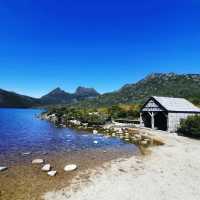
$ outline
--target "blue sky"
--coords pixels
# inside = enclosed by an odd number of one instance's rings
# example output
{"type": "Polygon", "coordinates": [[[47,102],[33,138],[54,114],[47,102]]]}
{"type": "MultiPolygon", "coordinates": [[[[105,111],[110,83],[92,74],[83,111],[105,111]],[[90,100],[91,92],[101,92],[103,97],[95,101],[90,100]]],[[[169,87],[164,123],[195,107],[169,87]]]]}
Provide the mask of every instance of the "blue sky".
{"type": "Polygon", "coordinates": [[[133,1],[103,0],[97,1],[79,0],[42,0],[38,1],[32,0],[0,0],[0,88],[6,89],[33,96],[38,97],[48,92],[58,86],[70,92],[74,91],[76,87],[80,85],[90,87],[94,87],[101,92],[106,92],[118,89],[123,85],[127,83],[133,83],[150,73],[155,72],[200,73],[200,1],[196,0],[147,0],[133,1]]]}

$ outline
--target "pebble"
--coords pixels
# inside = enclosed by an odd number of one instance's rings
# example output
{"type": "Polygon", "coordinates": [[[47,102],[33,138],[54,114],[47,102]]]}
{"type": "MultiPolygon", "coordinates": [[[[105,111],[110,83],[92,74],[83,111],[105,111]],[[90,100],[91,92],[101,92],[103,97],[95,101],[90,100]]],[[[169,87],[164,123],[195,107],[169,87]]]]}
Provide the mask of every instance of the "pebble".
{"type": "Polygon", "coordinates": [[[50,164],[46,164],[40,169],[43,171],[50,171],[51,167],[50,164]]]}
{"type": "Polygon", "coordinates": [[[47,174],[50,176],[55,176],[57,172],[58,171],[49,171],[47,174]]]}
{"type": "Polygon", "coordinates": [[[40,164],[44,163],[44,160],[42,159],[34,159],[32,162],[32,164],[40,164]]]}
{"type": "Polygon", "coordinates": [[[22,153],[23,156],[27,156],[31,154],[31,152],[26,152],[22,153]]]}
{"type": "Polygon", "coordinates": [[[98,144],[98,141],[94,140],[96,141],[93,141],[94,144],[98,144]]]}
{"type": "Polygon", "coordinates": [[[71,165],[67,165],[64,167],[64,171],[69,172],[69,171],[73,171],[77,169],[77,165],[73,164],[69,164],[71,165]]]}
{"type": "Polygon", "coordinates": [[[5,166],[0,166],[0,172],[3,171],[7,170],[8,168],[5,166]]]}

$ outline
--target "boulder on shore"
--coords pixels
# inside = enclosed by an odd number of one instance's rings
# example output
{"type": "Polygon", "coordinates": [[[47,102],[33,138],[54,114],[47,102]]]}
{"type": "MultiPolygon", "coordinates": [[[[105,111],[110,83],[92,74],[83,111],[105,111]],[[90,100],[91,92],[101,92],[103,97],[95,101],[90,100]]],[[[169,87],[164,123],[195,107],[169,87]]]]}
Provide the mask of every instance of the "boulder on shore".
{"type": "Polygon", "coordinates": [[[0,172],[3,171],[7,170],[8,168],[5,166],[0,166],[0,172]]]}

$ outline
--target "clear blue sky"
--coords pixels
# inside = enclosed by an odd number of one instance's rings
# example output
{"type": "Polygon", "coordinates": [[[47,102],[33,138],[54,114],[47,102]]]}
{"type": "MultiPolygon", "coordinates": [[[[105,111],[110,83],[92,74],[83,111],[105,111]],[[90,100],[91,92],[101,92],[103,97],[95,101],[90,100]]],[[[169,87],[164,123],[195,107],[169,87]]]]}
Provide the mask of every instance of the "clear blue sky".
{"type": "Polygon", "coordinates": [[[94,87],[101,92],[116,90],[126,83],[133,83],[150,73],[157,72],[200,73],[200,0],[128,0],[90,0],[67,0],[0,0],[0,88],[6,89],[33,96],[38,97],[58,86],[72,93],[77,86],[81,85],[90,87],[94,87]]]}

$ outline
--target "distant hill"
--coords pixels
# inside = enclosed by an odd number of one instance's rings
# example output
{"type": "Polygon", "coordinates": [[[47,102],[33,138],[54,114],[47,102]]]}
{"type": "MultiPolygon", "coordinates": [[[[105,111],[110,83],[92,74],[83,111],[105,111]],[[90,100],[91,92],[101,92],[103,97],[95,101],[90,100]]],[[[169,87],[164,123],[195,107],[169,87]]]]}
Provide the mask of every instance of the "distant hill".
{"type": "Polygon", "coordinates": [[[57,88],[53,90],[49,93],[45,95],[40,98],[41,103],[45,105],[58,104],[65,104],[72,103],[73,97],[73,95],[64,91],[59,88],[57,88]]]}
{"type": "Polygon", "coordinates": [[[17,94],[13,92],[9,92],[4,90],[0,90],[0,107],[29,107],[41,105],[48,105],[65,104],[82,107],[94,107],[109,106],[121,103],[127,104],[132,103],[142,103],[149,97],[154,95],[155,96],[183,97],[191,101],[196,104],[200,104],[200,74],[186,74],[164,73],[155,73],[149,75],[136,83],[131,84],[127,84],[117,91],[100,95],[96,90],[92,88],[78,87],[75,93],[68,93],[58,88],[55,89],[46,95],[45,95],[39,99],[33,98],[26,96],[17,94]]]}
{"type": "Polygon", "coordinates": [[[120,90],[114,92],[108,93],[101,95],[94,99],[80,102],[77,106],[92,107],[108,106],[121,103],[142,103],[149,97],[154,95],[161,96],[182,97],[187,99],[191,101],[196,104],[200,104],[200,74],[181,74],[181,75],[173,73],[155,73],[149,75],[136,83],[124,85],[120,90]]]}
{"type": "Polygon", "coordinates": [[[36,106],[40,106],[40,100],[35,98],[30,97],[22,95],[12,92],[7,91],[0,89],[0,107],[19,107],[26,108],[36,106]]]}
{"type": "Polygon", "coordinates": [[[77,88],[75,93],[68,93],[58,87],[40,98],[34,98],[27,96],[22,95],[12,92],[0,89],[0,107],[30,107],[41,106],[52,105],[69,104],[76,103],[80,101],[81,100],[91,99],[96,97],[100,95],[95,89],[82,87],[81,86],[77,88]]]}

